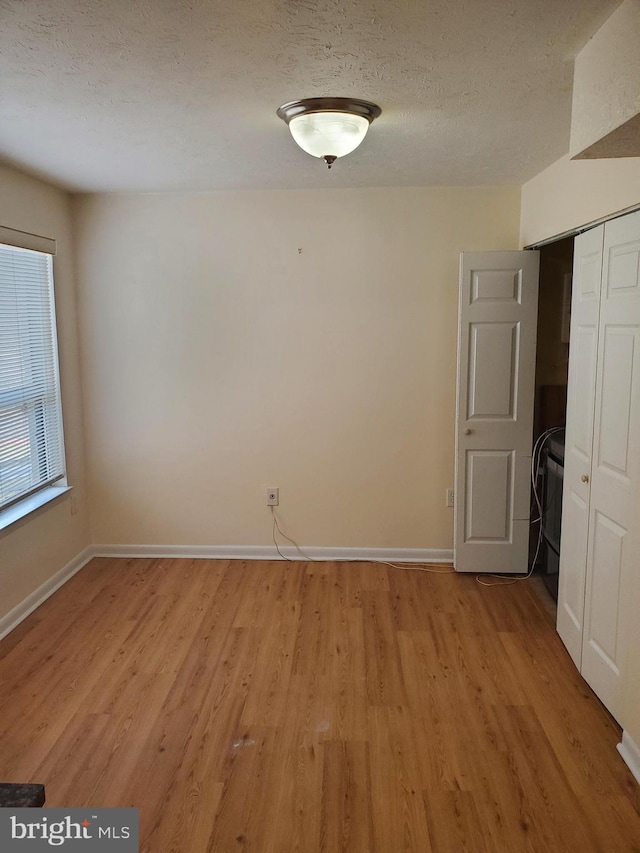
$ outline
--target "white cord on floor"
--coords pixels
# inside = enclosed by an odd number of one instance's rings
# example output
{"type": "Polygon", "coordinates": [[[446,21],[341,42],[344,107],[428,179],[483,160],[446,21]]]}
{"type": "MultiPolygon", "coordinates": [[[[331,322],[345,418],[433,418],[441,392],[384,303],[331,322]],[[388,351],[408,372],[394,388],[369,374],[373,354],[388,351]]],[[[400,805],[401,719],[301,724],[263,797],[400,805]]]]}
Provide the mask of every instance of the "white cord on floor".
{"type": "MultiPolygon", "coordinates": [[[[385,565],[395,568],[413,570],[438,574],[450,574],[455,573],[455,569],[439,568],[433,568],[427,564],[419,563],[400,564],[378,559],[367,559],[341,558],[335,562],[358,562],[356,563],[369,562],[385,565]]],[[[273,517],[272,536],[277,552],[284,561],[295,562],[281,552],[277,541],[276,530],[280,536],[290,542],[304,559],[309,562],[326,562],[326,560],[313,558],[306,554],[298,544],[293,539],[283,532],[280,526],[275,507],[270,507],[273,517]]]]}

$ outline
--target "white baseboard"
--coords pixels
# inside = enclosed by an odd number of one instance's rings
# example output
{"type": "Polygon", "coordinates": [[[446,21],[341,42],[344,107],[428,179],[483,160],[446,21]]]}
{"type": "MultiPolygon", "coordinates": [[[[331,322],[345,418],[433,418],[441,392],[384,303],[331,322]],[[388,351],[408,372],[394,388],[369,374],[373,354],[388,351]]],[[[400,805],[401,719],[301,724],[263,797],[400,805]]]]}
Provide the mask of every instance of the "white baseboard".
{"type": "MultiPolygon", "coordinates": [[[[282,560],[274,546],[196,546],[174,545],[94,545],[93,556],[112,557],[232,559],[247,560],[282,560]]],[[[282,553],[289,560],[304,561],[308,559],[322,561],[373,561],[415,563],[453,563],[453,553],[452,549],[405,549],[353,548],[301,546],[301,551],[290,545],[279,548],[282,553]]]]}
{"type": "Polygon", "coordinates": [[[623,730],[621,743],[616,746],[626,764],[638,783],[640,784],[640,748],[627,733],[623,730]]]}
{"type": "Polygon", "coordinates": [[[0,640],[4,637],[18,625],[74,575],[84,567],[94,555],[94,549],[90,546],[85,549],[6,614],[0,618],[0,640]]]}

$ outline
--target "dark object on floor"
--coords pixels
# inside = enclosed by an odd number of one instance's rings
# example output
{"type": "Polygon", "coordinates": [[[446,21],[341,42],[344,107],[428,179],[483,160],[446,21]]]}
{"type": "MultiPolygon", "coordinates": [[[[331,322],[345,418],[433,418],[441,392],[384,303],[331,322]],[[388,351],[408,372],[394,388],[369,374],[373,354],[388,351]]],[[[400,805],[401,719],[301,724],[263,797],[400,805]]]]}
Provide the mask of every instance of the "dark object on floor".
{"type": "Polygon", "coordinates": [[[0,807],[11,808],[40,807],[44,805],[45,799],[45,790],[44,785],[38,784],[30,784],[0,783],[0,807]]]}

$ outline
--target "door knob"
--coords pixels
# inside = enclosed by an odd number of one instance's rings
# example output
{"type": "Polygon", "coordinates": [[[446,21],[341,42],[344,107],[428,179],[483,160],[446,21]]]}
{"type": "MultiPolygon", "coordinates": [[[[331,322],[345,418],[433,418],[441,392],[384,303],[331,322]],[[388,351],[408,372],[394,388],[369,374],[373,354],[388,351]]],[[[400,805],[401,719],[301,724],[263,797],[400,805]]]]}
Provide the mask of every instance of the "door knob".
{"type": "Polygon", "coordinates": [[[465,436],[466,435],[468,435],[472,434],[472,429],[468,428],[467,427],[464,431],[465,436]]]}
{"type": "Polygon", "coordinates": [[[587,474],[583,474],[581,477],[582,482],[584,483],[588,483],[589,481],[589,477],[587,474]]]}

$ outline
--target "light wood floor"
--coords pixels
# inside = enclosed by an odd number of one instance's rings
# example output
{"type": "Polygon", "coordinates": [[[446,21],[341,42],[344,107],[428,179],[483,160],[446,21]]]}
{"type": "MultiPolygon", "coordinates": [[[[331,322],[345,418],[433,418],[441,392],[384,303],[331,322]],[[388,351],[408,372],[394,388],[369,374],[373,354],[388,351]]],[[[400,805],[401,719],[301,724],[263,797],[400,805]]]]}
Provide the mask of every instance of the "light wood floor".
{"type": "Polygon", "coordinates": [[[429,574],[364,564],[95,559],[0,644],[0,780],[44,782],[49,806],[136,806],[140,808],[141,850],[156,853],[344,851],[351,853],[489,853],[623,853],[640,850],[638,787],[615,750],[621,732],[574,669],[543,606],[527,582],[505,587],[480,587],[471,576],[429,574]]]}

